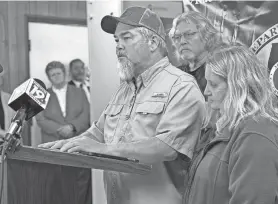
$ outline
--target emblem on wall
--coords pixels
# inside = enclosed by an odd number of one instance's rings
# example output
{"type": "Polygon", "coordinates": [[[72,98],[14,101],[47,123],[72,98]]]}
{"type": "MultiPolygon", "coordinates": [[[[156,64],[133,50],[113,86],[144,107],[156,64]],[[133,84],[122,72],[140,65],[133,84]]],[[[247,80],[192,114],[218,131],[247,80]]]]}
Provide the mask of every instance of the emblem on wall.
{"type": "Polygon", "coordinates": [[[272,87],[276,95],[278,96],[278,61],[272,68],[270,72],[270,76],[269,77],[271,84],[272,87]]]}
{"type": "Polygon", "coordinates": [[[259,58],[266,66],[267,64],[270,73],[269,78],[273,89],[276,95],[278,96],[278,48],[278,23],[267,30],[254,41],[250,47],[250,48],[259,58]]]}

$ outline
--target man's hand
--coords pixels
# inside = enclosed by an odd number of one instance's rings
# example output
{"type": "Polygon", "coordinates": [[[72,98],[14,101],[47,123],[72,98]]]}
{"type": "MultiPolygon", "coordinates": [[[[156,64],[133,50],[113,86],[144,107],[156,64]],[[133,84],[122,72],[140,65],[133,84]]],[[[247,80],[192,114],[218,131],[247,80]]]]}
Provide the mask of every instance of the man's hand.
{"type": "Polygon", "coordinates": [[[70,138],[74,136],[74,132],[72,126],[70,125],[65,125],[63,126],[57,130],[58,133],[61,137],[66,138],[70,138]]]}
{"type": "Polygon", "coordinates": [[[90,138],[85,136],[81,136],[73,140],[69,140],[66,142],[61,141],[61,142],[56,144],[56,146],[54,144],[53,149],[55,146],[55,148],[60,147],[60,151],[63,152],[73,153],[74,152],[92,152],[101,153],[105,153],[106,147],[106,145],[101,143],[99,143],[94,140],[90,138]]]}
{"type": "Polygon", "coordinates": [[[45,143],[38,145],[39,148],[52,149],[59,149],[65,144],[71,141],[73,141],[79,138],[81,136],[75,136],[77,137],[73,137],[69,139],[63,140],[59,140],[51,142],[45,143]]]}
{"type": "Polygon", "coordinates": [[[67,140],[60,140],[56,141],[45,143],[38,145],[39,148],[52,149],[60,149],[64,144],[68,142],[67,140]]]}

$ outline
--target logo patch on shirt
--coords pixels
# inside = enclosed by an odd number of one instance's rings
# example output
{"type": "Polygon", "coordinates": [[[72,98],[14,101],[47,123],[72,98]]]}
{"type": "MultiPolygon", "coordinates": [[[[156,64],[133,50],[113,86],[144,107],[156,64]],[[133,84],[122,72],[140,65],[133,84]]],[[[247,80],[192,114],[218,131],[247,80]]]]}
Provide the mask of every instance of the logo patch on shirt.
{"type": "Polygon", "coordinates": [[[152,97],[159,98],[163,98],[167,97],[168,94],[164,92],[162,93],[154,92],[152,96],[152,97]]]}

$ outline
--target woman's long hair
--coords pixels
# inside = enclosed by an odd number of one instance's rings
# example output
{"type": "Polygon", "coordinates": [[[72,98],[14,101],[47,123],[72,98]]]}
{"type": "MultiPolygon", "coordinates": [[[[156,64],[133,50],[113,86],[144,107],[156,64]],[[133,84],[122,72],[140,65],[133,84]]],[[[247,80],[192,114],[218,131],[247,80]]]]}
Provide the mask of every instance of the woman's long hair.
{"type": "Polygon", "coordinates": [[[219,118],[216,123],[218,131],[221,131],[224,127],[228,126],[229,130],[232,130],[239,125],[242,120],[250,116],[256,119],[256,116],[261,116],[272,120],[278,122],[278,117],[277,100],[278,100],[273,91],[270,84],[268,70],[248,48],[242,45],[236,44],[238,45],[224,45],[209,55],[207,63],[207,69],[211,69],[213,73],[214,73],[221,77],[226,81],[228,88],[226,95],[223,101],[223,110],[222,110],[219,118]]]}

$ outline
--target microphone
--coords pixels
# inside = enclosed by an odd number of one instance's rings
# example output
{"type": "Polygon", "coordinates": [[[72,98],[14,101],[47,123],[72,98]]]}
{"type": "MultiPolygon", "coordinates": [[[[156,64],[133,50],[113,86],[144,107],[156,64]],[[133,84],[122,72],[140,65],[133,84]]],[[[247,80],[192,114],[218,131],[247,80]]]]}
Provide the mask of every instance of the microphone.
{"type": "Polygon", "coordinates": [[[45,84],[40,80],[31,78],[26,81],[15,89],[12,94],[8,102],[8,104],[13,110],[17,111],[11,122],[12,122],[6,134],[4,139],[7,143],[7,149],[9,150],[13,149],[14,143],[20,138],[20,134],[24,120],[27,121],[40,112],[45,109],[49,99],[50,95],[46,90],[45,84]]]}
{"type": "Polygon", "coordinates": [[[12,94],[8,102],[8,104],[12,109],[16,111],[20,111],[20,109],[25,109],[25,112],[26,116],[22,119],[28,120],[46,108],[50,95],[45,89],[46,89],[46,87],[44,83],[40,80],[31,78],[26,81],[15,89],[12,94]]]}

